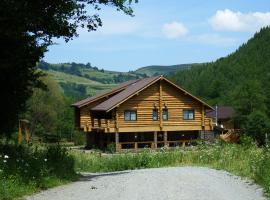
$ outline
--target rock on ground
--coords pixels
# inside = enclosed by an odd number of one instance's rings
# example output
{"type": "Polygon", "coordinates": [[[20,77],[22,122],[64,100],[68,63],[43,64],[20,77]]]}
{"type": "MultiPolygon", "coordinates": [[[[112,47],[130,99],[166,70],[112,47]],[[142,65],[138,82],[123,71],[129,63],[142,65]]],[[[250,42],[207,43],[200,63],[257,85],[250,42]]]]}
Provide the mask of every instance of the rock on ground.
{"type": "Polygon", "coordinates": [[[32,196],[26,197],[29,200],[103,200],[186,200],[267,200],[263,195],[262,189],[255,185],[236,176],[234,176],[226,172],[200,167],[173,167],[171,168],[166,168],[148,169],[128,171],[108,173],[84,173],[80,181],[67,185],[47,190],[32,196]]]}

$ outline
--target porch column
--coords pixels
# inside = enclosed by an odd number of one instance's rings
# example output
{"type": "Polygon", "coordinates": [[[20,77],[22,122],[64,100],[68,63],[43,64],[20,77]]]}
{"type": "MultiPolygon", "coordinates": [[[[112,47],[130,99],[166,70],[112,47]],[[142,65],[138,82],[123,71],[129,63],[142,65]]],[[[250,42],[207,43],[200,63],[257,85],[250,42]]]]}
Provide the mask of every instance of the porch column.
{"type": "Polygon", "coordinates": [[[120,151],[119,140],[119,133],[117,132],[115,132],[115,143],[116,147],[115,145],[116,149],[116,152],[119,152],[120,151]]]}
{"type": "Polygon", "coordinates": [[[157,131],[155,131],[154,134],[154,147],[156,150],[157,146],[157,131]]]}
{"type": "Polygon", "coordinates": [[[167,131],[164,131],[164,146],[167,147],[168,146],[167,139],[167,131]]]}

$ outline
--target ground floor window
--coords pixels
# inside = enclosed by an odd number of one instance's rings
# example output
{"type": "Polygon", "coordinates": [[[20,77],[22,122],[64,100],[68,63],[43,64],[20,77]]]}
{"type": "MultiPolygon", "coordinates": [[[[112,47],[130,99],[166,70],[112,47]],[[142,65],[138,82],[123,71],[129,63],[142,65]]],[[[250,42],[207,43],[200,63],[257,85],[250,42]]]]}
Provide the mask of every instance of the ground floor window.
{"type": "Polygon", "coordinates": [[[184,109],[183,112],[183,119],[186,120],[194,120],[195,116],[194,115],[194,109],[184,109]]]}
{"type": "Polygon", "coordinates": [[[137,112],[135,111],[124,111],[124,120],[127,121],[136,121],[137,119],[137,112]]]}

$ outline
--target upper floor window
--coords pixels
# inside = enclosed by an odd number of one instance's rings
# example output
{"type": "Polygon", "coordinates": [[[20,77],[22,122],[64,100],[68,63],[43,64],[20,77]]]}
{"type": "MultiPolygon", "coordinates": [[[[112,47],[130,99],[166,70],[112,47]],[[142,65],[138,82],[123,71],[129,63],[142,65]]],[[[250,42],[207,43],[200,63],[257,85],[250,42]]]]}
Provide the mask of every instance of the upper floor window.
{"type": "Polygon", "coordinates": [[[165,121],[169,120],[168,119],[168,109],[166,108],[165,107],[162,111],[162,119],[165,121]]]}
{"type": "Polygon", "coordinates": [[[184,109],[183,112],[183,119],[186,120],[194,120],[195,116],[194,111],[194,109],[184,109]]]}
{"type": "Polygon", "coordinates": [[[127,121],[136,121],[137,119],[137,112],[135,111],[124,111],[124,120],[127,121]]]}
{"type": "Polygon", "coordinates": [[[157,121],[158,119],[158,109],[154,108],[153,110],[152,117],[153,121],[157,121]]]}

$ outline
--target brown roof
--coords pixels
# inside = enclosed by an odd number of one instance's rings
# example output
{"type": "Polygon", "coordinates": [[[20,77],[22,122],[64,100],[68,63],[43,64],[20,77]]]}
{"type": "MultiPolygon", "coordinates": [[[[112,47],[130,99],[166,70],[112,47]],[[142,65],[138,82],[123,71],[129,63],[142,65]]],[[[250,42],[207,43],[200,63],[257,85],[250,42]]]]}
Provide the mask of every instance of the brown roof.
{"type": "Polygon", "coordinates": [[[207,108],[212,109],[214,109],[212,107],[198,98],[194,96],[178,86],[168,80],[162,76],[158,76],[154,77],[142,79],[131,84],[123,90],[117,94],[113,96],[107,100],[103,102],[92,108],[91,109],[91,110],[96,111],[105,111],[107,112],[111,110],[127,100],[149,86],[162,78],[162,79],[166,81],[193,98],[205,105],[207,108]]]}
{"type": "Polygon", "coordinates": [[[110,90],[96,95],[82,100],[72,104],[71,106],[77,107],[81,107],[91,102],[95,101],[108,95],[110,95],[114,94],[123,90],[130,85],[140,80],[138,78],[137,80],[133,80],[127,81],[122,83],[110,90]]]}
{"type": "Polygon", "coordinates": [[[100,111],[108,111],[110,110],[121,103],[126,100],[130,97],[136,94],[136,93],[150,85],[153,81],[154,82],[160,78],[160,76],[156,76],[156,77],[145,78],[133,83],[134,84],[129,85],[126,89],[119,93],[113,96],[107,100],[99,104],[91,109],[91,110],[100,111]]]}
{"type": "MultiPolygon", "coordinates": [[[[235,112],[233,108],[228,106],[218,106],[217,109],[217,118],[220,119],[229,119],[234,117],[235,116],[235,112]]],[[[206,116],[208,117],[215,118],[216,116],[216,111],[214,110],[206,110],[206,116]]]]}

